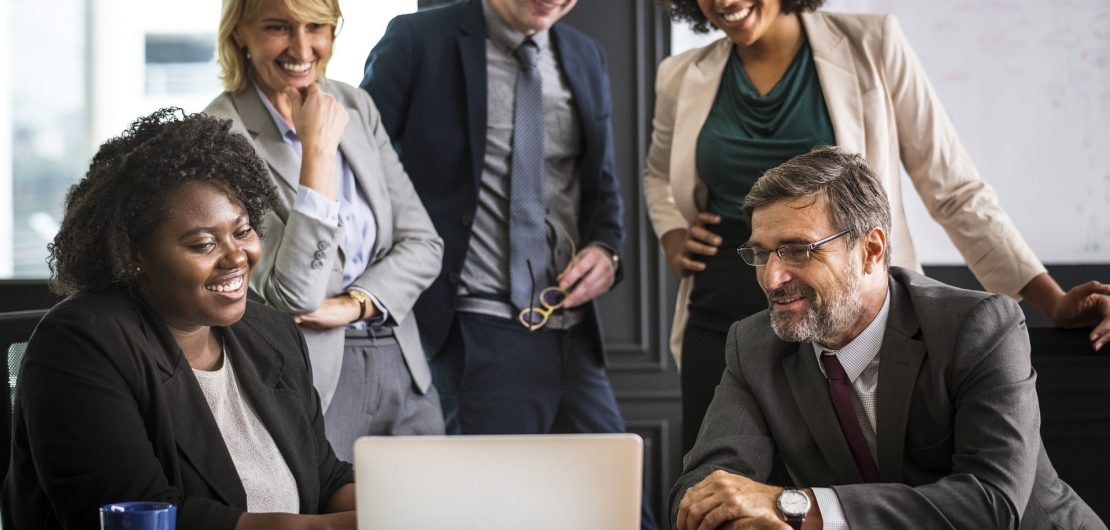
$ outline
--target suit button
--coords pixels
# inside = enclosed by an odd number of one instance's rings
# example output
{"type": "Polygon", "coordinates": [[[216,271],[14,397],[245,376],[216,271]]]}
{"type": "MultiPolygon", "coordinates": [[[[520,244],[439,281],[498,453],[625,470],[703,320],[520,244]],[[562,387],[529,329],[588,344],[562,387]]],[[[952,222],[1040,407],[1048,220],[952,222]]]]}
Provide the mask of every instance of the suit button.
{"type": "Polygon", "coordinates": [[[448,273],[448,279],[449,283],[454,284],[458,283],[460,278],[459,274],[453,271],[448,273]]]}
{"type": "Polygon", "coordinates": [[[317,270],[323,267],[323,262],[320,260],[313,260],[311,264],[311,268],[315,270],[317,270]]]}
{"type": "Polygon", "coordinates": [[[330,248],[330,242],[329,242],[325,240],[320,240],[322,241],[318,241],[318,245],[317,246],[318,250],[325,251],[330,248]]]}
{"type": "Polygon", "coordinates": [[[463,214],[460,219],[461,224],[464,226],[470,226],[473,221],[473,216],[469,214],[463,214]]]}
{"type": "Polygon", "coordinates": [[[327,255],[325,251],[323,250],[317,250],[314,254],[315,259],[318,260],[323,260],[327,255]]]}

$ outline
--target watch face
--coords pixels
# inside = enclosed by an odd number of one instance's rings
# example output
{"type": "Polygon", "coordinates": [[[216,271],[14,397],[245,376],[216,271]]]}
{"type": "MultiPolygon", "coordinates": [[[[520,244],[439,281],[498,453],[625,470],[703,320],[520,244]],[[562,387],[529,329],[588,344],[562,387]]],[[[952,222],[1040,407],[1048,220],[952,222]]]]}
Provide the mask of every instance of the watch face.
{"type": "Polygon", "coordinates": [[[784,490],[778,499],[778,505],[783,514],[789,516],[802,516],[806,514],[810,505],[809,497],[803,492],[799,490],[784,490]]]}

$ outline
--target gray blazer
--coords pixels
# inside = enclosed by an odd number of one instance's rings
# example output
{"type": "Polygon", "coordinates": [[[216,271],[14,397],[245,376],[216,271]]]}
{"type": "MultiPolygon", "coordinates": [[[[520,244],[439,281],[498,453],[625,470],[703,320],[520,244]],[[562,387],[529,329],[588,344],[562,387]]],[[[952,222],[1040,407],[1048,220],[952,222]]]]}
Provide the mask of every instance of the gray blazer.
{"type": "Polygon", "coordinates": [[[693,449],[685,458],[683,474],[671,492],[673,526],[679,502],[687,489],[718,468],[765,482],[776,454],[780,454],[794,483],[800,487],[832,487],[838,495],[851,528],[1105,528],[1094,513],[1056,474],[1041,444],[1039,410],[1027,332],[1021,310],[1009,297],[953,288],[899,267],[891,267],[890,313],[882,345],[876,409],[879,484],[862,483],[827,393],[827,385],[809,343],[785,343],[772,333],[766,310],[731,326],[726,349],[727,367],[693,449]]]}
{"type": "MultiPolygon", "coordinates": [[[[411,310],[417,298],[440,272],[443,245],[397,156],[380,119],[379,112],[366,92],[337,81],[322,81],[321,88],[342,103],[352,115],[339,147],[368,198],[377,226],[377,237],[369,264],[354,284],[375,295],[389,312],[389,325],[393,326],[412,378],[421,393],[431,386],[431,376],[411,310]]],[[[282,139],[280,133],[252,85],[237,93],[222,93],[203,111],[210,115],[233,120],[233,129],[245,135],[268,166],[277,189],[280,203],[264,222],[263,258],[255,268],[250,287],[269,304],[288,313],[298,314],[313,311],[324,299],[345,292],[340,284],[345,256],[342,241],[342,231],[291,210],[299,181],[300,165],[282,139]]],[[[333,397],[342,364],[344,327],[323,330],[301,327],[310,351],[315,384],[325,410],[333,397]]]]}

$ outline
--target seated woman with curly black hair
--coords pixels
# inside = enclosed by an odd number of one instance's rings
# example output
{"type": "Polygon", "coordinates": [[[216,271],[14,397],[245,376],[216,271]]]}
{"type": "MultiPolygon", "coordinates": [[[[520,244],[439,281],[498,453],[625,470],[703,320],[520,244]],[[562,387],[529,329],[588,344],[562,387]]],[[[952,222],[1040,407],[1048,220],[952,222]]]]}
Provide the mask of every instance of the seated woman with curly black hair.
{"type": "Polygon", "coordinates": [[[50,248],[54,290],[70,296],[47,314],[30,339],[15,400],[11,466],[3,488],[4,528],[98,528],[98,507],[109,502],[143,500],[175,503],[178,529],[355,528],[353,475],[350,465],[337,459],[325,437],[323,415],[312,382],[307,347],[290,316],[247,300],[247,285],[262,251],[257,226],[276,198],[266,169],[244,137],[229,132],[229,122],[201,115],[178,116],[179,109],[165,109],[136,121],[126,132],[102,145],[83,180],[68,191],[64,221],[50,248]]]}

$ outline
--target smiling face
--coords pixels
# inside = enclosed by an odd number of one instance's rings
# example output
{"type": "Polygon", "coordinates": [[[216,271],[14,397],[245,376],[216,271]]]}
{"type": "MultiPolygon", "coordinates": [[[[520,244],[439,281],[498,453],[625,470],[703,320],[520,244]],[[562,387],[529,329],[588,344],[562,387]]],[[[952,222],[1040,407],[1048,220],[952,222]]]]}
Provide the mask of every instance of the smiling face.
{"type": "Polygon", "coordinates": [[[265,94],[273,101],[278,93],[289,87],[302,90],[323,77],[327,63],[331,56],[334,39],[334,27],[331,23],[299,21],[281,0],[267,0],[253,13],[248,13],[235,29],[233,36],[239,46],[245,48],[249,56],[251,73],[265,94]]]}
{"type": "Polygon", "coordinates": [[[137,263],[141,270],[139,278],[144,298],[173,330],[188,331],[207,326],[229,326],[243,317],[251,270],[261,256],[261,244],[258,236],[251,226],[245,209],[234,199],[225,185],[218,181],[191,181],[166,196],[167,215],[163,222],[153,230],[145,246],[136,252],[137,263]]]}
{"type": "MultiPolygon", "coordinates": [[[[872,319],[865,312],[864,255],[859,242],[847,249],[845,238],[835,240],[810,252],[810,260],[798,265],[785,264],[773,251],[767,264],[757,268],[757,279],[768,298],[773,329],[781,339],[791,342],[815,342],[837,349],[860,333],[872,319]]],[[[808,244],[840,231],[829,222],[826,199],[801,198],[775,202],[756,209],[752,215],[752,234],[748,246],[771,249],[790,244],[808,244]]]]}
{"type": "Polygon", "coordinates": [[[780,0],[698,0],[698,4],[706,18],[712,25],[722,30],[734,44],[741,46],[751,46],[757,42],[772,29],[782,14],[780,0]]]}
{"type": "Polygon", "coordinates": [[[548,29],[573,8],[578,0],[488,0],[491,6],[505,22],[525,35],[531,35],[548,29]]]}

